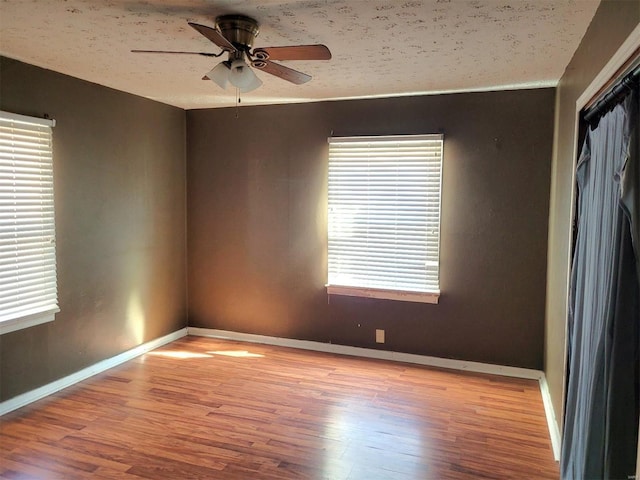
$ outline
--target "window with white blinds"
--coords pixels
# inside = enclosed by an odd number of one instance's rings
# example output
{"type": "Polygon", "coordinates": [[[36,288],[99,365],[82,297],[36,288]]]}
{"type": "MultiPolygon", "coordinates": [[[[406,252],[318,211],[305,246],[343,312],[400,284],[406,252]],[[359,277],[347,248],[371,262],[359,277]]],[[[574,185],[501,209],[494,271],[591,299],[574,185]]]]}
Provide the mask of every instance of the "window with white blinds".
{"type": "Polygon", "coordinates": [[[52,120],[33,118],[6,112],[0,112],[0,334],[53,320],[54,314],[58,311],[55,246],[52,146],[52,120]]]}
{"type": "Polygon", "coordinates": [[[441,179],[443,148],[443,136],[438,134],[367,137],[333,137],[329,139],[328,204],[328,293],[334,294],[373,297],[432,303],[437,303],[439,295],[439,250],[441,179]]]}

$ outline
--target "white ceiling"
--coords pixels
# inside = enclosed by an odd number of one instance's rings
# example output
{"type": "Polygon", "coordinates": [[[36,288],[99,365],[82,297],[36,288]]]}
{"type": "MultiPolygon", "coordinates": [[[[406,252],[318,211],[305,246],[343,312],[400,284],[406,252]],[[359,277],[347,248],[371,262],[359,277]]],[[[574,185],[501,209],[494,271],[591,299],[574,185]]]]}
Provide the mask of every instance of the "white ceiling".
{"type": "Polygon", "coordinates": [[[103,85],[187,109],[231,106],[235,103],[235,92],[222,90],[212,82],[200,78],[222,59],[188,55],[133,54],[130,49],[186,50],[218,53],[217,47],[187,25],[187,20],[213,26],[215,17],[221,14],[238,13],[254,17],[261,25],[254,47],[320,43],[326,44],[334,54],[331,61],[290,61],[281,63],[314,76],[309,83],[297,86],[262,72],[256,73],[265,83],[260,89],[243,95],[242,104],[286,103],[331,99],[553,86],[557,83],[591,20],[600,0],[2,0],[0,4],[0,51],[3,55],[103,85]]]}

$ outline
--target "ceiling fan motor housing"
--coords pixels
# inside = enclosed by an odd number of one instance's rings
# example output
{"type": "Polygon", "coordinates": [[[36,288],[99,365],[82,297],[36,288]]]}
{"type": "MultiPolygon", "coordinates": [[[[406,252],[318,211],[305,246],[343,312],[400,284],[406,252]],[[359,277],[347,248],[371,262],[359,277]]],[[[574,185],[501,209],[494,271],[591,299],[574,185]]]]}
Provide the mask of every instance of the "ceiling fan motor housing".
{"type": "Polygon", "coordinates": [[[257,21],[249,17],[241,15],[224,15],[216,18],[216,26],[223,36],[237,48],[244,52],[250,50],[256,37],[259,32],[259,25],[257,21]]]}

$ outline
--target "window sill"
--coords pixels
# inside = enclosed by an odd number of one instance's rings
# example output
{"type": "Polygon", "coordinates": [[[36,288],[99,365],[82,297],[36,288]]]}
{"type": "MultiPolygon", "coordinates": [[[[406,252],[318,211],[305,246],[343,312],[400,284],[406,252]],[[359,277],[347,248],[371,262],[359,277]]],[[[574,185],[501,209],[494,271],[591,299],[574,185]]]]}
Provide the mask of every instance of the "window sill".
{"type": "Polygon", "coordinates": [[[37,325],[53,321],[55,317],[55,313],[60,310],[56,310],[52,311],[48,311],[35,313],[21,317],[0,321],[0,335],[37,325]]]}
{"type": "Polygon", "coordinates": [[[394,300],[401,301],[425,303],[434,304],[438,304],[440,292],[419,292],[403,291],[380,289],[334,285],[326,285],[328,295],[335,295],[394,300]]]}

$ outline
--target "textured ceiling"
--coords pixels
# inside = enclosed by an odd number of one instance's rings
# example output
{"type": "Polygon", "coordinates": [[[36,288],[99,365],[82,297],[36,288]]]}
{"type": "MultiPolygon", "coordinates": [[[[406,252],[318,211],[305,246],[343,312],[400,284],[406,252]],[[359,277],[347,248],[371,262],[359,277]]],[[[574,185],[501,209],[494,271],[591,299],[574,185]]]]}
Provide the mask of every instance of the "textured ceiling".
{"type": "Polygon", "coordinates": [[[217,14],[240,13],[256,18],[261,26],[254,47],[317,43],[327,44],[334,56],[331,61],[290,61],[281,63],[314,76],[309,83],[297,86],[262,72],[256,73],[265,83],[260,89],[243,95],[242,104],[279,103],[420,93],[505,89],[556,85],[593,16],[600,0],[181,0],[0,0],[0,51],[3,55],[76,77],[187,109],[229,106],[235,103],[235,92],[222,90],[212,82],[200,78],[222,59],[185,55],[133,54],[130,49],[187,50],[217,53],[219,49],[187,25],[187,20],[212,26],[217,14]]]}

